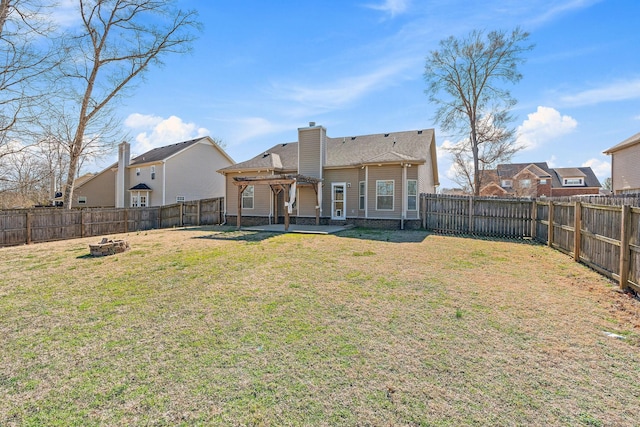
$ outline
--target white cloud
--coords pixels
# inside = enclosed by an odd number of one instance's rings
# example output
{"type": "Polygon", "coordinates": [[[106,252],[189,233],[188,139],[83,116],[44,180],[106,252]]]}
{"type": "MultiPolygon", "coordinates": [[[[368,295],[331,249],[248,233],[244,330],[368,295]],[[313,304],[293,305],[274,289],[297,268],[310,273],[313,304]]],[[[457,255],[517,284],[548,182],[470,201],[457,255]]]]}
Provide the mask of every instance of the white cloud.
{"type": "Polygon", "coordinates": [[[292,85],[288,86],[275,84],[273,89],[280,97],[322,110],[333,110],[344,106],[364,96],[369,93],[387,86],[395,82],[394,76],[409,68],[413,64],[414,58],[402,61],[393,61],[390,65],[386,65],[370,73],[352,77],[343,78],[323,87],[309,87],[301,85],[292,85]]]}
{"type": "Polygon", "coordinates": [[[289,124],[275,124],[264,118],[260,117],[246,117],[233,120],[234,124],[231,139],[233,145],[235,145],[251,139],[266,135],[293,129],[294,128],[289,124]]]}
{"type": "Polygon", "coordinates": [[[131,129],[141,131],[136,135],[132,150],[137,154],[141,154],[151,149],[191,139],[209,135],[209,131],[205,128],[199,127],[194,123],[187,123],[177,116],[171,116],[165,119],[161,117],[134,113],[127,117],[124,124],[131,129]]]}
{"type": "Polygon", "coordinates": [[[81,19],[77,0],[59,0],[57,4],[49,14],[50,18],[59,26],[68,28],[77,25],[81,24],[81,19]]]}
{"type": "Polygon", "coordinates": [[[619,101],[640,98],[640,79],[634,79],[636,80],[620,81],[616,82],[600,87],[583,91],[572,95],[563,96],[561,99],[566,105],[577,106],[592,105],[604,102],[619,101]]]}
{"type": "Polygon", "coordinates": [[[550,168],[554,168],[558,166],[557,163],[557,158],[555,155],[551,155],[551,157],[545,161],[550,168]]]}
{"type": "Polygon", "coordinates": [[[538,106],[537,111],[528,115],[528,117],[517,129],[517,144],[525,149],[532,149],[544,144],[548,141],[571,132],[577,127],[577,121],[568,115],[561,115],[559,111],[549,107],[538,106]]]}
{"type": "Polygon", "coordinates": [[[591,167],[591,168],[602,183],[603,180],[611,175],[611,163],[607,161],[599,160],[601,159],[592,158],[583,163],[581,167],[591,167]]]}
{"type": "Polygon", "coordinates": [[[364,6],[371,9],[372,9],[381,11],[388,14],[392,17],[404,13],[407,9],[409,4],[409,0],[384,0],[384,2],[380,4],[368,4],[364,6]]]}
{"type": "Polygon", "coordinates": [[[163,121],[163,118],[158,116],[146,115],[137,113],[133,113],[128,116],[125,120],[124,125],[132,129],[147,129],[155,127],[158,124],[163,121]]]}
{"type": "Polygon", "coordinates": [[[570,1],[562,2],[556,5],[551,5],[548,7],[536,7],[537,11],[543,11],[540,15],[536,16],[528,21],[528,27],[535,26],[539,26],[545,23],[552,21],[557,17],[571,11],[582,9],[590,6],[601,1],[602,0],[572,0],[570,1]]]}

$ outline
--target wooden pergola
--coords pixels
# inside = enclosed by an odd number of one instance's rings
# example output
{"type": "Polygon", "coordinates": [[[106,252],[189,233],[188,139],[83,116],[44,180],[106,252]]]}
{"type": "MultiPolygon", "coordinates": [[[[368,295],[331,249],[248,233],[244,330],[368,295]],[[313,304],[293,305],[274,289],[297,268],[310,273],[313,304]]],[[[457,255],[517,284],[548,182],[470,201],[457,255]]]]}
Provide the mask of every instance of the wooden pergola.
{"type": "MultiPolygon", "coordinates": [[[[284,192],[285,203],[284,216],[284,230],[288,231],[290,219],[289,216],[289,211],[286,207],[289,203],[290,199],[289,195],[291,186],[296,182],[296,186],[311,186],[316,194],[316,200],[318,200],[319,185],[322,179],[299,175],[285,175],[279,175],[251,177],[233,177],[233,184],[238,187],[237,214],[237,227],[239,230],[241,226],[242,208],[242,194],[249,185],[268,185],[276,201],[279,193],[284,192]]],[[[316,203],[316,225],[319,225],[320,210],[320,206],[316,203]]],[[[274,203],[274,217],[277,222],[278,216],[278,204],[274,203]]]]}

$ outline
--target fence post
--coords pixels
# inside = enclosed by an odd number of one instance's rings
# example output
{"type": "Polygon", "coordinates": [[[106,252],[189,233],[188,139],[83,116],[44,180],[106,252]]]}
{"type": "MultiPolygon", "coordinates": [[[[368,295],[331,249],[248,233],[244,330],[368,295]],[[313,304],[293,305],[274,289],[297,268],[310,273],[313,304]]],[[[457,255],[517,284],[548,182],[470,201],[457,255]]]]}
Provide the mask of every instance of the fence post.
{"type": "Polygon", "coordinates": [[[80,230],[81,238],[82,238],[86,237],[85,226],[84,215],[85,211],[84,209],[80,209],[80,230]]]}
{"type": "Polygon", "coordinates": [[[30,244],[32,240],[32,214],[29,210],[26,213],[26,244],[30,244]]]}
{"type": "Polygon", "coordinates": [[[124,233],[128,233],[128,209],[126,208],[124,208],[123,218],[124,220],[124,233]]]}
{"type": "Polygon", "coordinates": [[[474,207],[474,196],[469,196],[469,218],[468,231],[471,235],[472,234],[474,230],[474,226],[473,222],[474,212],[473,213],[474,207]]]}
{"type": "Polygon", "coordinates": [[[549,201],[548,216],[548,238],[547,245],[552,248],[554,237],[554,229],[553,225],[554,211],[554,205],[553,201],[549,201]]]}
{"type": "Polygon", "coordinates": [[[198,200],[197,203],[197,208],[196,225],[199,226],[200,226],[201,220],[201,200],[198,200]]]}
{"type": "Polygon", "coordinates": [[[184,212],[184,203],[181,202],[179,206],[179,225],[181,228],[184,224],[184,220],[183,218],[184,212]]]}
{"type": "Polygon", "coordinates": [[[630,234],[631,222],[630,224],[631,214],[630,205],[623,205],[622,208],[621,222],[620,261],[620,269],[619,273],[620,281],[620,289],[624,291],[628,289],[628,276],[630,264],[630,247],[629,243],[630,239],[630,234]]]}
{"type": "Polygon", "coordinates": [[[426,214],[427,208],[426,210],[427,201],[427,197],[425,194],[421,194],[421,199],[422,227],[424,229],[426,229],[426,225],[427,223],[426,218],[426,214]]]}
{"type": "Polygon", "coordinates": [[[531,226],[531,236],[532,240],[536,240],[537,236],[537,201],[534,199],[532,202],[532,206],[531,217],[532,221],[531,226]]]}
{"type": "Polygon", "coordinates": [[[581,216],[581,201],[576,201],[574,205],[574,261],[579,262],[580,260],[581,233],[581,225],[582,221],[581,216]]]}

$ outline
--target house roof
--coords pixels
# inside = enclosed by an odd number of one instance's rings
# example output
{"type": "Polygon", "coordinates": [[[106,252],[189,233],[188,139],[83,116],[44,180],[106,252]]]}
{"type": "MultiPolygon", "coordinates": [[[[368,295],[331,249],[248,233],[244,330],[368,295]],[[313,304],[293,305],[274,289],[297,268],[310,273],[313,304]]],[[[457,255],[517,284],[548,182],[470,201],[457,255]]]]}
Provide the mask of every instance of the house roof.
{"type": "Polygon", "coordinates": [[[552,188],[563,188],[563,178],[568,178],[575,177],[584,179],[584,187],[589,187],[600,188],[601,184],[590,167],[558,168],[549,168],[546,162],[540,162],[536,163],[524,163],[502,164],[497,165],[496,170],[484,170],[482,177],[482,181],[483,185],[489,185],[490,182],[500,183],[504,179],[513,179],[519,174],[526,170],[538,176],[538,178],[551,178],[551,184],[552,188]]]}
{"type": "Polygon", "coordinates": [[[501,164],[497,165],[497,172],[498,176],[502,179],[511,179],[520,172],[526,168],[530,171],[538,176],[543,177],[547,177],[551,176],[551,172],[546,162],[538,162],[536,163],[521,163],[501,164]]]}
{"type": "Polygon", "coordinates": [[[149,191],[153,190],[146,184],[144,183],[140,183],[130,188],[129,190],[144,190],[149,191]]]}
{"type": "Polygon", "coordinates": [[[603,152],[605,154],[611,154],[615,152],[634,145],[636,144],[640,144],[640,133],[638,133],[626,139],[620,143],[608,149],[603,152]]]}
{"type": "Polygon", "coordinates": [[[162,161],[175,154],[209,137],[203,137],[161,147],[155,148],[133,158],[130,163],[130,166],[139,165],[145,163],[152,163],[162,161]]]}
{"type": "Polygon", "coordinates": [[[586,177],[586,174],[578,168],[573,167],[575,168],[554,168],[554,170],[558,175],[559,177],[564,178],[582,178],[586,177]]]}
{"type": "MultiPolygon", "coordinates": [[[[434,139],[434,129],[390,133],[332,138],[328,136],[325,141],[326,145],[325,168],[352,167],[366,164],[381,163],[399,163],[403,162],[418,163],[424,163],[430,158],[431,144],[434,139]]],[[[298,164],[298,142],[292,142],[274,146],[249,160],[221,169],[223,173],[238,171],[252,170],[296,171],[298,164]]]]}
{"type": "Polygon", "coordinates": [[[584,178],[584,187],[590,187],[597,188],[601,187],[601,184],[593,171],[590,167],[581,167],[577,168],[556,168],[552,169],[553,173],[552,178],[552,188],[563,188],[562,179],[565,178],[575,177],[577,178],[581,177],[584,178]]]}

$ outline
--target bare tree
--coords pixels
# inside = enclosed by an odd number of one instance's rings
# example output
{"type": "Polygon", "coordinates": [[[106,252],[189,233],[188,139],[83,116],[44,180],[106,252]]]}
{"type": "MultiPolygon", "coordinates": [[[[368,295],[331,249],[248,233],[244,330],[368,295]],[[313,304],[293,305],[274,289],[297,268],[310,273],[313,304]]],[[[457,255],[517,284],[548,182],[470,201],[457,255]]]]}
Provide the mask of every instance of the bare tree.
{"type": "Polygon", "coordinates": [[[0,156],[10,155],[12,151],[20,150],[33,143],[34,119],[38,114],[39,105],[46,96],[50,96],[49,81],[45,76],[53,70],[60,61],[61,50],[55,48],[56,38],[50,36],[55,29],[48,17],[48,13],[53,4],[45,0],[0,0],[0,149],[0,156]],[[10,143],[19,140],[20,144],[10,143]]]}
{"type": "Polygon", "coordinates": [[[109,130],[114,130],[113,121],[115,117],[108,108],[152,65],[159,65],[164,55],[172,53],[185,53],[190,49],[196,31],[200,27],[196,11],[185,11],[174,8],[175,1],[167,0],[79,0],[81,27],[74,37],[69,38],[69,47],[74,53],[76,60],[69,64],[64,74],[74,82],[69,94],[75,95],[67,105],[72,107],[75,117],[69,141],[69,163],[64,190],[64,206],[70,209],[75,181],[81,157],[91,146],[99,145],[109,140],[109,130]]]}
{"type": "Polygon", "coordinates": [[[530,35],[517,28],[511,32],[493,31],[486,34],[479,30],[472,31],[467,37],[460,40],[453,37],[440,41],[440,50],[431,52],[426,62],[424,75],[428,85],[426,92],[430,100],[439,106],[434,118],[445,131],[454,133],[460,141],[452,150],[455,166],[462,175],[462,181],[468,182],[474,194],[478,196],[481,186],[481,172],[486,167],[508,160],[517,150],[515,143],[515,132],[509,125],[513,118],[510,111],[516,102],[508,90],[501,88],[499,83],[516,83],[523,77],[518,71],[518,65],[524,62],[523,54],[534,47],[525,43],[530,35]]]}

